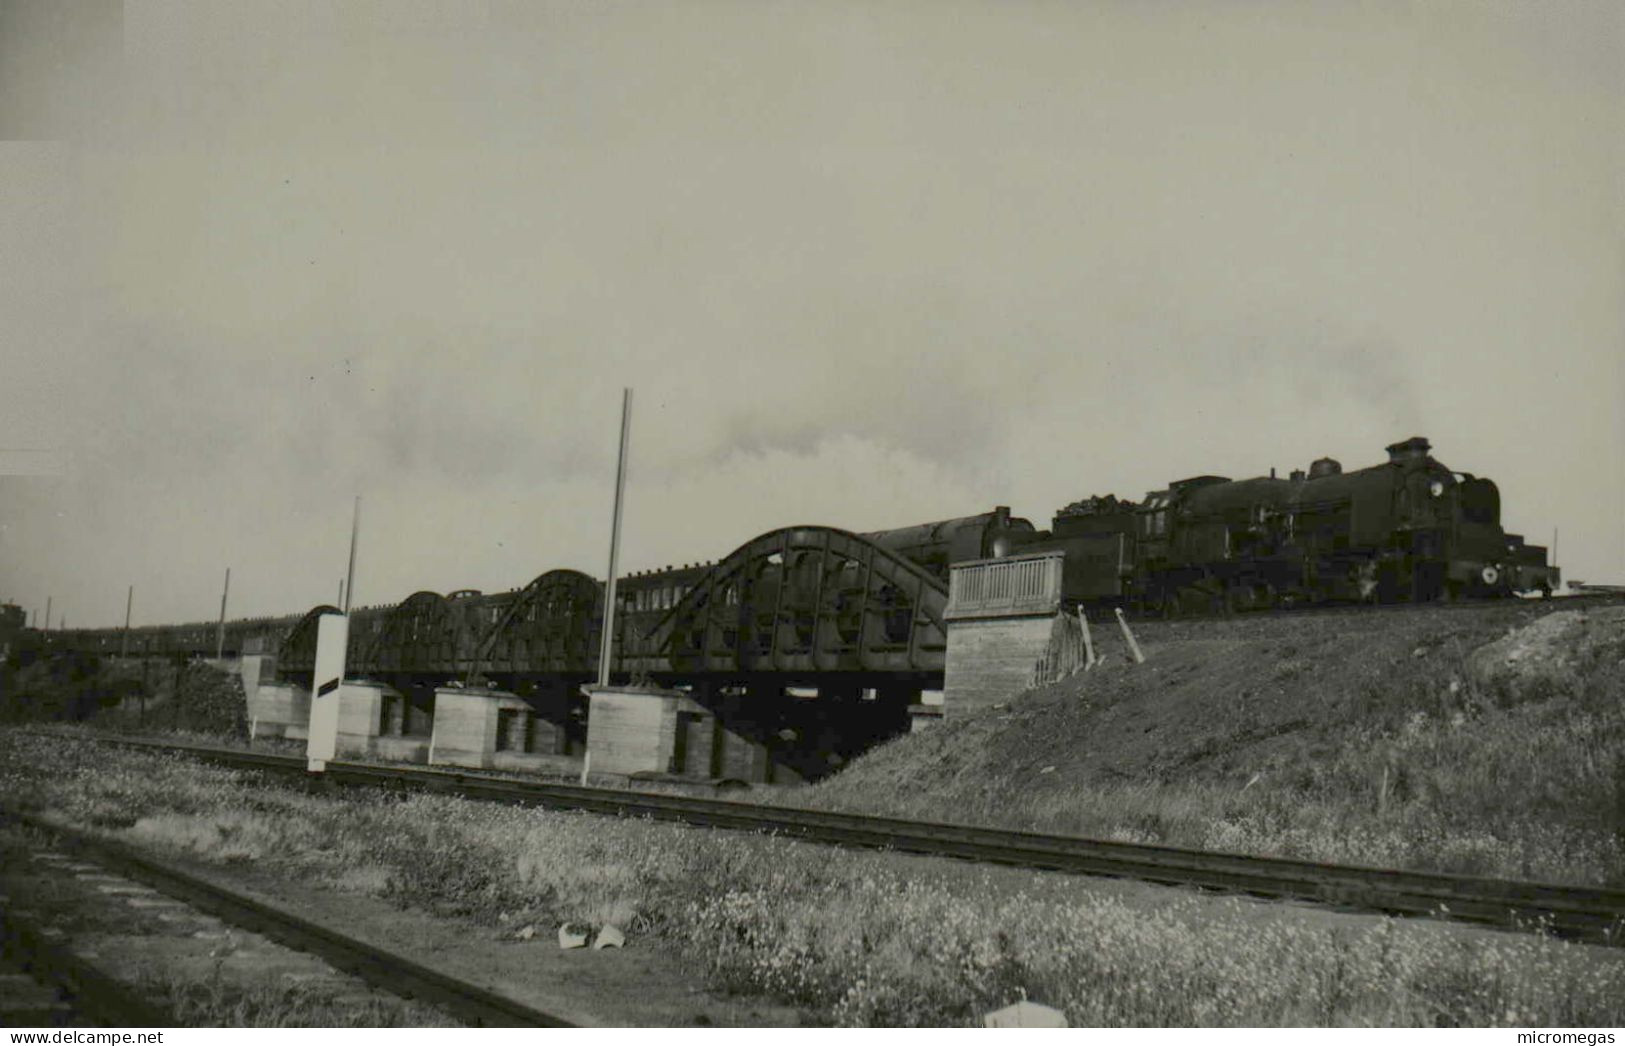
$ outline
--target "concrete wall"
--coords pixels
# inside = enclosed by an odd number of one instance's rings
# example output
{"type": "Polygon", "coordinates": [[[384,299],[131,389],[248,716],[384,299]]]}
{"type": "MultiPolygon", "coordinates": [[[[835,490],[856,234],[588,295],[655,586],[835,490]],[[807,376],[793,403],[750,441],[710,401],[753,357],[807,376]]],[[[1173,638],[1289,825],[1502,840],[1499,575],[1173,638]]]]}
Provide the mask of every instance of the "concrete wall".
{"type": "Polygon", "coordinates": [[[623,774],[670,771],[674,747],[677,703],[683,696],[679,691],[594,689],[590,695],[588,721],[588,750],[591,760],[591,770],[596,773],[623,774]]]}
{"type": "Polygon", "coordinates": [[[346,755],[363,757],[375,754],[379,737],[384,693],[394,691],[383,684],[345,681],[341,687],[337,735],[336,754],[342,757],[346,755]]]}
{"type": "Polygon", "coordinates": [[[719,731],[715,717],[707,712],[701,711],[680,711],[677,718],[675,735],[681,735],[680,753],[674,753],[673,760],[678,763],[676,772],[698,778],[710,778],[719,776],[713,759],[717,752],[719,731]]]}
{"type": "Polygon", "coordinates": [[[753,783],[767,782],[771,776],[771,763],[765,745],[724,729],[718,733],[717,741],[721,749],[717,763],[720,777],[731,778],[753,783]]]}
{"type": "MultiPolygon", "coordinates": [[[[435,764],[454,765],[476,768],[495,768],[499,765],[497,745],[499,712],[508,709],[527,713],[531,710],[528,704],[511,693],[480,688],[437,688],[435,692],[434,725],[429,760],[435,764]]],[[[503,753],[504,763],[524,762],[524,753],[503,753]]]]}
{"type": "Polygon", "coordinates": [[[1039,615],[950,621],[948,626],[944,686],[944,708],[947,714],[986,708],[1006,701],[1028,688],[1036,662],[1048,646],[1055,615],[1039,615]]]}
{"type": "Polygon", "coordinates": [[[711,711],[679,690],[610,688],[591,692],[588,723],[592,774],[672,773],[699,779],[726,777],[754,783],[799,783],[802,779],[793,769],[773,763],[764,744],[726,729],[711,711]]]}
{"type": "MultiPolygon", "coordinates": [[[[1059,551],[954,564],[951,568],[949,604],[946,609],[947,635],[942,707],[948,715],[1003,703],[1030,686],[1036,663],[1047,649],[1060,605],[1066,557],[1059,551]]],[[[926,721],[916,718],[916,730],[926,721]]]]}
{"type": "Polygon", "coordinates": [[[431,763],[475,768],[566,773],[579,772],[581,757],[567,755],[565,727],[550,720],[530,703],[506,691],[478,688],[438,688],[435,692],[433,738],[425,757],[431,763]],[[527,732],[516,728],[506,737],[501,737],[505,713],[529,718],[529,751],[517,746],[527,732]]]}
{"type": "Polygon", "coordinates": [[[253,691],[245,691],[247,699],[247,713],[254,737],[282,737],[292,739],[303,739],[307,737],[310,708],[310,690],[296,684],[277,683],[273,682],[258,682],[253,691]]]}

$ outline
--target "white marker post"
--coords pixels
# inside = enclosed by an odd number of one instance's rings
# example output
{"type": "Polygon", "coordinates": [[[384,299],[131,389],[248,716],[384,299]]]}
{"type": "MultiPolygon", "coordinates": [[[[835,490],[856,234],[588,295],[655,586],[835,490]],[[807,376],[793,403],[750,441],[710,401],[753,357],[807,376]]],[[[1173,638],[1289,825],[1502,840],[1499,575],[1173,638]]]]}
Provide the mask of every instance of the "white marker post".
{"type": "MultiPolygon", "coordinates": [[[[609,685],[616,607],[616,579],[618,568],[618,552],[623,506],[632,393],[632,388],[624,388],[623,393],[623,406],[607,580],[606,584],[597,685],[602,689],[609,685]]],[[[590,770],[591,754],[590,746],[584,753],[580,784],[586,785],[590,770]]]]}
{"type": "Polygon", "coordinates": [[[1122,608],[1118,607],[1115,611],[1116,617],[1131,654],[1132,660],[1137,664],[1144,663],[1145,658],[1124,616],[1122,608]]]}
{"type": "Polygon", "coordinates": [[[318,619],[317,649],[312,684],[307,746],[307,771],[320,773],[336,754],[336,739],[342,690],[349,622],[345,615],[325,614],[318,619]]]}
{"type": "Polygon", "coordinates": [[[349,625],[348,613],[353,585],[359,524],[359,494],[355,499],[348,570],[342,614],[325,614],[318,618],[317,647],[312,682],[307,747],[307,771],[321,773],[336,754],[336,739],[346,660],[349,625]]]}

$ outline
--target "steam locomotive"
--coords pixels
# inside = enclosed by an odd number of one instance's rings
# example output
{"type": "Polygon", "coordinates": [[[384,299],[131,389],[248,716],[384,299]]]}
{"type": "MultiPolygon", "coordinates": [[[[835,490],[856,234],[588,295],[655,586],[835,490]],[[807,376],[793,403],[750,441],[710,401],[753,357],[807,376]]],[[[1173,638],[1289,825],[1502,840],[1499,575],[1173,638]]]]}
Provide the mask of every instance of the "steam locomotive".
{"type": "MultiPolygon", "coordinates": [[[[1305,603],[1432,601],[1552,592],[1560,583],[1560,571],[1547,563],[1547,551],[1501,529],[1499,492],[1492,481],[1450,469],[1431,457],[1428,440],[1416,437],[1387,446],[1388,462],[1349,472],[1327,457],[1283,479],[1272,475],[1237,481],[1207,474],[1174,482],[1136,502],[1109,495],[1085,498],[1059,510],[1045,531],[1001,506],[979,515],[853,536],[914,564],[946,585],[951,564],[1034,552],[1064,550],[1063,597],[1068,606],[1122,606],[1148,615],[1240,610],[1305,603]]],[[[489,669],[583,664],[597,651],[602,617],[602,585],[575,571],[549,571],[523,590],[416,594],[399,604],[359,608],[352,614],[351,661],[393,671],[441,672],[447,665],[489,669]]],[[[223,634],[211,623],[48,633],[22,630],[22,645],[66,647],[132,655],[286,652],[304,626],[330,606],[303,615],[227,622],[223,634]]],[[[632,651],[708,574],[710,563],[634,573],[617,582],[617,651],[632,651]]],[[[858,577],[800,578],[814,561],[798,555],[755,580],[755,611],[772,617],[781,600],[763,595],[781,586],[839,593],[862,586],[858,577]]],[[[879,605],[878,642],[906,643],[915,615],[900,593],[896,606],[879,605]]],[[[735,606],[746,594],[730,590],[720,598],[735,606]]],[[[855,618],[837,627],[856,635],[862,624],[855,618]]],[[[841,569],[851,575],[859,566],[851,559],[841,569]]]]}
{"type": "Polygon", "coordinates": [[[1085,498],[1058,511],[1050,531],[1010,535],[1017,551],[1066,550],[1064,594],[1075,603],[1112,602],[1150,612],[1174,613],[1194,609],[1243,609],[1324,601],[1417,602],[1538,592],[1548,597],[1560,583],[1559,569],[1547,564],[1547,551],[1501,529],[1499,492],[1492,481],[1450,469],[1431,457],[1427,439],[1415,437],[1387,446],[1388,462],[1346,473],[1337,461],[1324,457],[1280,480],[1273,475],[1243,480],[1207,475],[1177,481],[1135,503],[1110,496],[1085,498]]]}

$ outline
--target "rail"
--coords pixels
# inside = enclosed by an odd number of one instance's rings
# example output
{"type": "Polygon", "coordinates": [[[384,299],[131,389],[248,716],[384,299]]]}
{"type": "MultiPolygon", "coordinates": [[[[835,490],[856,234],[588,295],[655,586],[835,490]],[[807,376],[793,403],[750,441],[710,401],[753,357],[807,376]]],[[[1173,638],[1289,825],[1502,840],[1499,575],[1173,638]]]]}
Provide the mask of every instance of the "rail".
{"type": "MultiPolygon", "coordinates": [[[[1127,878],[1276,898],[1286,898],[1404,916],[1424,916],[1542,932],[1603,945],[1625,946],[1625,890],[1325,863],[934,822],[760,805],[743,802],[572,785],[514,781],[475,773],[331,761],[322,777],[328,786],[356,786],[457,794],[472,799],[678,822],[695,826],[762,832],[848,847],[877,848],[1080,874],[1127,878]]],[[[302,758],[148,740],[94,738],[100,742],[141,749],[172,750],[224,766],[309,778],[302,758]]]]}
{"type": "MultiPolygon", "coordinates": [[[[144,855],[123,844],[98,838],[15,811],[0,809],[0,817],[51,837],[56,845],[87,858],[233,924],[261,934],[287,946],[311,954],[386,991],[432,1005],[471,1025],[499,1027],[572,1027],[569,1022],[473,984],[455,978],[144,855]]],[[[164,1023],[160,1017],[138,1010],[140,1024],[164,1023]]],[[[95,994],[111,990],[107,984],[97,984],[95,994]]]]}
{"type": "Polygon", "coordinates": [[[8,907],[0,909],[0,937],[4,942],[6,958],[24,970],[41,987],[54,992],[73,1018],[96,1026],[120,1028],[156,1028],[176,1026],[173,1015],[138,992],[105,974],[101,969],[71,949],[62,934],[8,907]]]}

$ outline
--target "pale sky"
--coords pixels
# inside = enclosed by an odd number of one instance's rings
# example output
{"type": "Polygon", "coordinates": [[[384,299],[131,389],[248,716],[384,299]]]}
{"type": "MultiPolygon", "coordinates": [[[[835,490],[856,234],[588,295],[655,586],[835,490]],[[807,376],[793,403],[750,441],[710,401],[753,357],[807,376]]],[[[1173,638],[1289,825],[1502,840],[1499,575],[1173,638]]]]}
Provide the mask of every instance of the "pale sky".
{"type": "Polygon", "coordinates": [[[1055,508],[1094,492],[1135,498],[1191,474],[1254,476],[1332,455],[1350,469],[1382,462],[1385,443],[1424,434],[1443,463],[1499,483],[1506,527],[1558,548],[1567,577],[1625,583],[1625,4],[1474,3],[628,2],[0,0],[0,598],[66,613],[70,626],[119,624],[133,583],[137,624],[212,618],[230,565],[233,615],[297,613],[337,595],[355,492],[364,496],[358,599],[395,602],[420,589],[511,589],[556,566],[604,574],[621,386],[636,388],[622,562],[631,570],[717,558],[764,530],[803,522],[873,530],[1008,506],[1045,528],[1055,508]]]}

